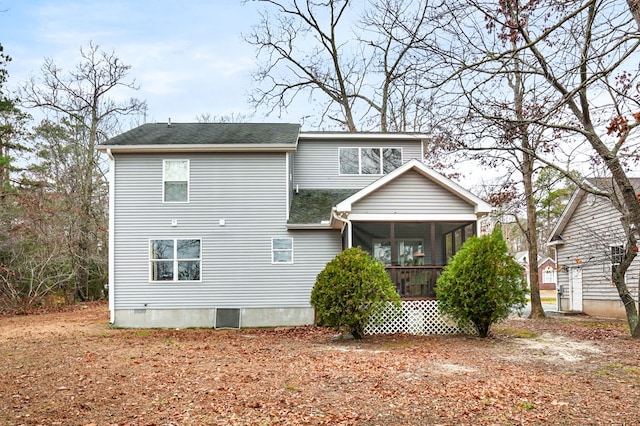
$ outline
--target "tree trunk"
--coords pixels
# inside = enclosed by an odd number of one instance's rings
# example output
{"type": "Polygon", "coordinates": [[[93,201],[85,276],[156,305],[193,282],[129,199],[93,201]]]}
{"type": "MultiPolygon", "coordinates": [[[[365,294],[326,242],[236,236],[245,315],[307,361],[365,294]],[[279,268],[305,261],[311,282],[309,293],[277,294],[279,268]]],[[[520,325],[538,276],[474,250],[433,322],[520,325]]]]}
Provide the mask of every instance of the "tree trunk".
{"type": "Polygon", "coordinates": [[[628,269],[635,257],[635,253],[630,245],[625,251],[625,253],[621,262],[613,273],[612,278],[624,307],[630,331],[632,337],[636,338],[640,338],[640,319],[635,301],[629,291],[625,281],[625,275],[628,269]]]}
{"type": "Polygon", "coordinates": [[[475,322],[474,324],[479,335],[479,337],[484,338],[488,336],[490,325],[490,323],[482,321],[483,322],[475,322]]]}
{"type": "MultiPolygon", "coordinates": [[[[537,217],[533,195],[526,196],[527,212],[527,229],[525,233],[528,245],[529,267],[529,279],[531,294],[530,293],[531,308],[530,319],[544,318],[546,316],[541,301],[539,284],[538,263],[538,246],[537,217]]],[[[531,163],[527,161],[524,165],[527,170],[525,174],[524,185],[526,194],[533,194],[532,176],[531,169],[531,163]]]]}
{"type": "Polygon", "coordinates": [[[640,339],[640,319],[636,303],[629,291],[624,276],[627,270],[637,255],[633,248],[637,246],[637,239],[636,234],[640,228],[640,203],[632,185],[618,157],[614,155],[597,135],[589,121],[587,129],[591,130],[588,140],[601,158],[605,160],[605,165],[611,173],[615,185],[612,191],[618,190],[622,199],[621,206],[622,221],[627,239],[625,253],[621,263],[613,275],[613,280],[625,309],[628,323],[632,337],[640,339]]]}
{"type": "Polygon", "coordinates": [[[636,22],[639,32],[640,30],[640,0],[627,0],[627,3],[629,7],[629,9],[633,17],[636,22]]]}
{"type": "MultiPolygon", "coordinates": [[[[534,150],[530,140],[530,130],[527,124],[524,109],[524,82],[519,63],[520,59],[516,54],[514,68],[514,78],[511,86],[514,94],[514,105],[517,123],[517,127],[522,155],[520,163],[522,173],[526,211],[526,225],[524,232],[527,241],[529,262],[529,276],[531,308],[530,319],[544,318],[545,314],[541,303],[538,274],[538,243],[537,220],[536,203],[534,197],[533,179],[535,162],[536,158],[533,154],[534,150]]],[[[514,51],[516,46],[514,41],[514,51]]]]}
{"type": "Polygon", "coordinates": [[[534,197],[533,180],[533,174],[534,158],[528,153],[530,146],[528,139],[528,133],[522,134],[522,143],[524,150],[522,163],[526,210],[526,226],[525,235],[528,247],[529,271],[529,275],[531,310],[529,317],[531,319],[543,318],[546,316],[542,307],[539,284],[538,263],[538,244],[537,215],[534,197]]]}

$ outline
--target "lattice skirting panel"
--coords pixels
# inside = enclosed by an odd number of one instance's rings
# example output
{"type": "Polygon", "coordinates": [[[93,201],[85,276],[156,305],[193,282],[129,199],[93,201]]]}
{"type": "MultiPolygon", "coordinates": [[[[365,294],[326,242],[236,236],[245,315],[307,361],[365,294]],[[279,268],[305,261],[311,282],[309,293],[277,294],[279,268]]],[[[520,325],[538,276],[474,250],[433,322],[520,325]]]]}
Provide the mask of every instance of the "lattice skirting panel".
{"type": "Polygon", "coordinates": [[[378,316],[372,319],[369,324],[365,327],[364,334],[393,334],[397,333],[418,334],[454,334],[458,333],[477,334],[472,324],[462,329],[455,322],[439,313],[436,300],[410,300],[412,301],[401,301],[401,307],[397,308],[392,305],[378,316]]]}

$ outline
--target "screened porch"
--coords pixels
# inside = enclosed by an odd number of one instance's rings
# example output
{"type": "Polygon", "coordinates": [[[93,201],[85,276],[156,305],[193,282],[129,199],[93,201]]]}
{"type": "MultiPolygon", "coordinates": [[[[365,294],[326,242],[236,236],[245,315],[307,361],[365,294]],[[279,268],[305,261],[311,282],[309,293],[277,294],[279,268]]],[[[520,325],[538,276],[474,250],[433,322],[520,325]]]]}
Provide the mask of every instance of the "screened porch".
{"type": "Polygon", "coordinates": [[[476,222],[352,222],[352,245],[361,247],[384,265],[396,287],[397,292],[404,299],[434,299],[436,282],[446,263],[460,248],[467,239],[476,234],[476,222]]]}

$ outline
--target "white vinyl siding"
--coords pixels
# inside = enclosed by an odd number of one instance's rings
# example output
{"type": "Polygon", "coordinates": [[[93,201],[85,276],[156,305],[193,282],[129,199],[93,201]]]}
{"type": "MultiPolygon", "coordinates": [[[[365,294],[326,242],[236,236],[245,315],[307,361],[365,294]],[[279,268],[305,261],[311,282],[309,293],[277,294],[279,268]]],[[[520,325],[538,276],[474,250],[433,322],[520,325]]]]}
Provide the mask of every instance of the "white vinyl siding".
{"type": "Polygon", "coordinates": [[[289,264],[293,264],[293,238],[272,238],[272,263],[277,264],[282,263],[289,264]]]}
{"type": "MultiPolygon", "coordinates": [[[[619,301],[619,296],[616,289],[612,284],[612,246],[618,246],[620,241],[624,239],[624,235],[618,219],[619,215],[612,206],[611,202],[601,197],[595,197],[594,203],[588,203],[585,195],[562,232],[563,245],[557,246],[557,256],[559,271],[557,276],[558,284],[569,289],[569,276],[573,267],[582,269],[583,287],[583,296],[585,300],[600,300],[619,301]]],[[[627,272],[626,279],[630,282],[638,283],[640,271],[640,260],[636,259],[627,272]]],[[[629,286],[632,296],[637,299],[638,286],[629,286]]]]}
{"type": "MultiPolygon", "coordinates": [[[[419,140],[407,140],[393,143],[385,141],[382,145],[371,140],[359,141],[308,140],[306,139],[299,144],[298,149],[294,155],[294,179],[293,186],[302,189],[360,189],[380,178],[380,174],[344,174],[340,172],[340,148],[362,148],[383,147],[401,150],[402,164],[412,159],[423,160],[422,146],[419,140]]],[[[384,173],[388,173],[389,169],[383,170],[384,173]]]]}
{"type": "Polygon", "coordinates": [[[114,285],[115,309],[135,309],[145,307],[159,309],[193,308],[282,307],[310,307],[309,296],[317,275],[341,249],[340,230],[283,231],[286,220],[286,161],[284,153],[227,153],[207,154],[200,153],[191,155],[175,155],[175,159],[190,160],[190,204],[163,203],[162,196],[163,154],[120,154],[115,157],[114,240],[114,285]],[[172,281],[159,283],[149,283],[149,241],[155,239],[188,239],[193,237],[201,239],[201,282],[172,281]],[[274,237],[295,239],[295,264],[286,265],[272,264],[272,241],[274,237]]]}
{"type": "Polygon", "coordinates": [[[409,171],[376,191],[355,203],[352,208],[352,214],[440,214],[444,215],[465,214],[473,214],[474,206],[462,199],[454,196],[450,192],[416,172],[409,171]]]}

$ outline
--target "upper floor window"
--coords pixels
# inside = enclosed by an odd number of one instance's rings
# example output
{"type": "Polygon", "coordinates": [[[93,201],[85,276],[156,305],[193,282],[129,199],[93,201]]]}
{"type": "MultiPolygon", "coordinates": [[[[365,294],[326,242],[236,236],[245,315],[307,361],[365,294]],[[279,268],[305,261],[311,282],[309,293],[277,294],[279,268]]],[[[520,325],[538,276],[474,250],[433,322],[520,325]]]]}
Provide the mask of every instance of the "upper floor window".
{"type": "Polygon", "coordinates": [[[163,160],[163,198],[164,202],[189,202],[189,169],[190,167],[189,160],[163,160]]]}
{"type": "Polygon", "coordinates": [[[401,148],[339,148],[340,175],[379,175],[386,174],[401,166],[402,162],[402,152],[401,148]]]}
{"type": "Polygon", "coordinates": [[[293,263],[293,238],[272,238],[272,263],[293,263]]]}
{"type": "Polygon", "coordinates": [[[162,240],[150,240],[150,269],[151,281],[200,281],[201,259],[201,240],[197,239],[166,239],[162,240]]]}

